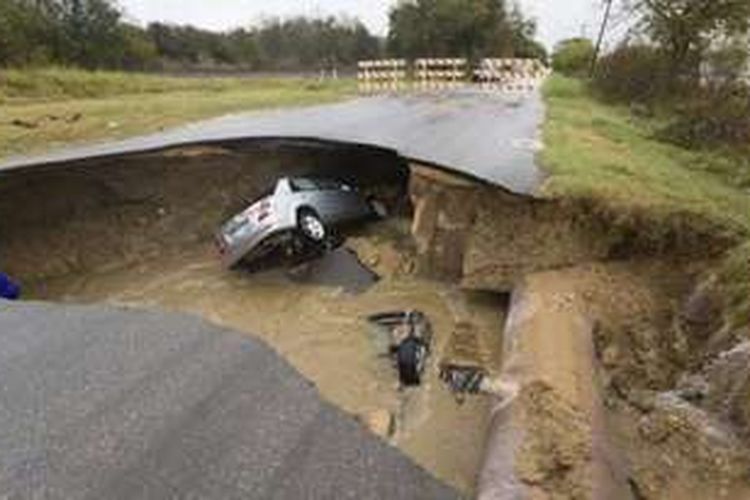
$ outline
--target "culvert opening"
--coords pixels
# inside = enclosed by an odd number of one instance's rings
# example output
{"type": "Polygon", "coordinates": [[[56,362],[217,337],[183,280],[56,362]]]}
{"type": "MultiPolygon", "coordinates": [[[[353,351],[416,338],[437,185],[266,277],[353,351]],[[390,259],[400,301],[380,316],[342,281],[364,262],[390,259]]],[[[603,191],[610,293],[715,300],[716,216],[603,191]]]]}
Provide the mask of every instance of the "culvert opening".
{"type": "Polygon", "coordinates": [[[439,379],[438,367],[457,323],[471,321],[481,333],[488,364],[498,362],[505,304],[485,294],[462,291],[453,280],[420,277],[419,257],[413,237],[413,207],[410,182],[413,168],[391,150],[304,141],[234,141],[15,170],[4,173],[0,196],[1,239],[0,260],[4,270],[23,281],[27,298],[74,303],[104,302],[139,307],[155,307],[197,314],[219,324],[262,337],[318,386],[323,396],[354,415],[437,476],[469,495],[475,492],[475,479],[481,464],[490,400],[473,396],[460,405],[439,379]],[[342,248],[300,268],[252,272],[231,272],[221,267],[213,241],[218,226],[281,176],[329,177],[352,184],[383,201],[389,210],[386,219],[352,228],[342,248]],[[366,316],[379,312],[405,309],[422,310],[430,319],[436,334],[424,381],[415,389],[401,390],[392,362],[380,356],[367,334],[366,316]]]}

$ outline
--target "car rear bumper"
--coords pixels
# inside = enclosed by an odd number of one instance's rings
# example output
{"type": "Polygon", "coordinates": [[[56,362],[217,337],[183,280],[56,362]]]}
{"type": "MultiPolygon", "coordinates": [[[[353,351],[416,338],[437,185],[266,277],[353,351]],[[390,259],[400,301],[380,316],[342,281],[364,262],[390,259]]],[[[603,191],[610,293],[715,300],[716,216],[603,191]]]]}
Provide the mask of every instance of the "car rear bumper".
{"type": "Polygon", "coordinates": [[[226,268],[231,268],[235,266],[244,259],[250,259],[257,258],[267,253],[285,242],[289,237],[289,233],[288,228],[273,226],[256,229],[252,234],[245,238],[229,241],[221,233],[216,236],[216,241],[221,258],[222,265],[226,268]]]}

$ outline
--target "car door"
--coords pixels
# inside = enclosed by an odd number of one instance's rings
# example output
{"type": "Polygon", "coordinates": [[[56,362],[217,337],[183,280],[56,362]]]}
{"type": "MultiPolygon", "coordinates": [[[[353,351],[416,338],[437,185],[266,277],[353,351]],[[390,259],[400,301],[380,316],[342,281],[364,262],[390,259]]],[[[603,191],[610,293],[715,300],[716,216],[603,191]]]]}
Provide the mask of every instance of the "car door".
{"type": "Polygon", "coordinates": [[[344,183],[339,183],[338,188],[338,195],[341,201],[342,218],[346,220],[351,220],[364,217],[368,212],[367,205],[362,196],[354,187],[344,183]]]}
{"type": "Polygon", "coordinates": [[[338,192],[337,182],[326,179],[316,179],[315,182],[317,189],[314,194],[315,202],[314,208],[327,223],[336,223],[341,220],[343,207],[341,198],[338,192]]]}

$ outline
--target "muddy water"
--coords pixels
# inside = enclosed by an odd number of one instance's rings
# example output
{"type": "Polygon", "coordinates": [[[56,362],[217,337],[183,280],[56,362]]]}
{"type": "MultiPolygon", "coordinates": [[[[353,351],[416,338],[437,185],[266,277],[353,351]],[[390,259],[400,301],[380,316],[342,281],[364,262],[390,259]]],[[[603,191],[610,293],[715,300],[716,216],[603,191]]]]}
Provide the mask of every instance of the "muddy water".
{"type": "Polygon", "coordinates": [[[156,260],[136,266],[42,283],[33,292],[38,298],[77,302],[107,301],[115,304],[164,308],[198,314],[216,323],[260,336],[316,384],[324,397],[358,417],[385,410],[395,417],[395,433],[388,439],[427,469],[467,495],[473,495],[487,428],[488,402],[483,396],[473,397],[460,406],[437,379],[437,364],[456,321],[471,321],[479,328],[488,347],[499,346],[504,316],[503,304],[494,296],[464,293],[450,286],[405,277],[374,280],[369,272],[358,268],[353,256],[345,250],[306,269],[298,269],[291,273],[281,270],[253,274],[223,271],[219,266],[212,249],[207,247],[187,252],[179,258],[156,260]],[[380,355],[382,345],[375,340],[363,317],[374,312],[416,308],[428,314],[435,331],[434,349],[426,379],[421,387],[403,391],[398,388],[397,375],[389,360],[380,355]]]}

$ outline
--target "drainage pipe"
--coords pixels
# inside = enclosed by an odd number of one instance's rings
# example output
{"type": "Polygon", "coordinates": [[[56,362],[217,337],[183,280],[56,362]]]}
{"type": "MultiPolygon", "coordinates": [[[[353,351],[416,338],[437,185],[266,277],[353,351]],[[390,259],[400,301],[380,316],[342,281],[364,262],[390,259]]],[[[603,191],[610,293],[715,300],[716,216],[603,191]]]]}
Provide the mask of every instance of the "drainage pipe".
{"type": "Polygon", "coordinates": [[[527,276],[522,285],[514,291],[505,336],[504,354],[505,360],[500,387],[504,389],[494,405],[485,458],[479,479],[478,498],[482,500],[557,498],[629,499],[633,496],[629,490],[624,465],[610,441],[606,429],[605,414],[597,385],[596,366],[592,340],[593,325],[587,318],[576,294],[568,289],[558,273],[551,272],[527,276]]]}

